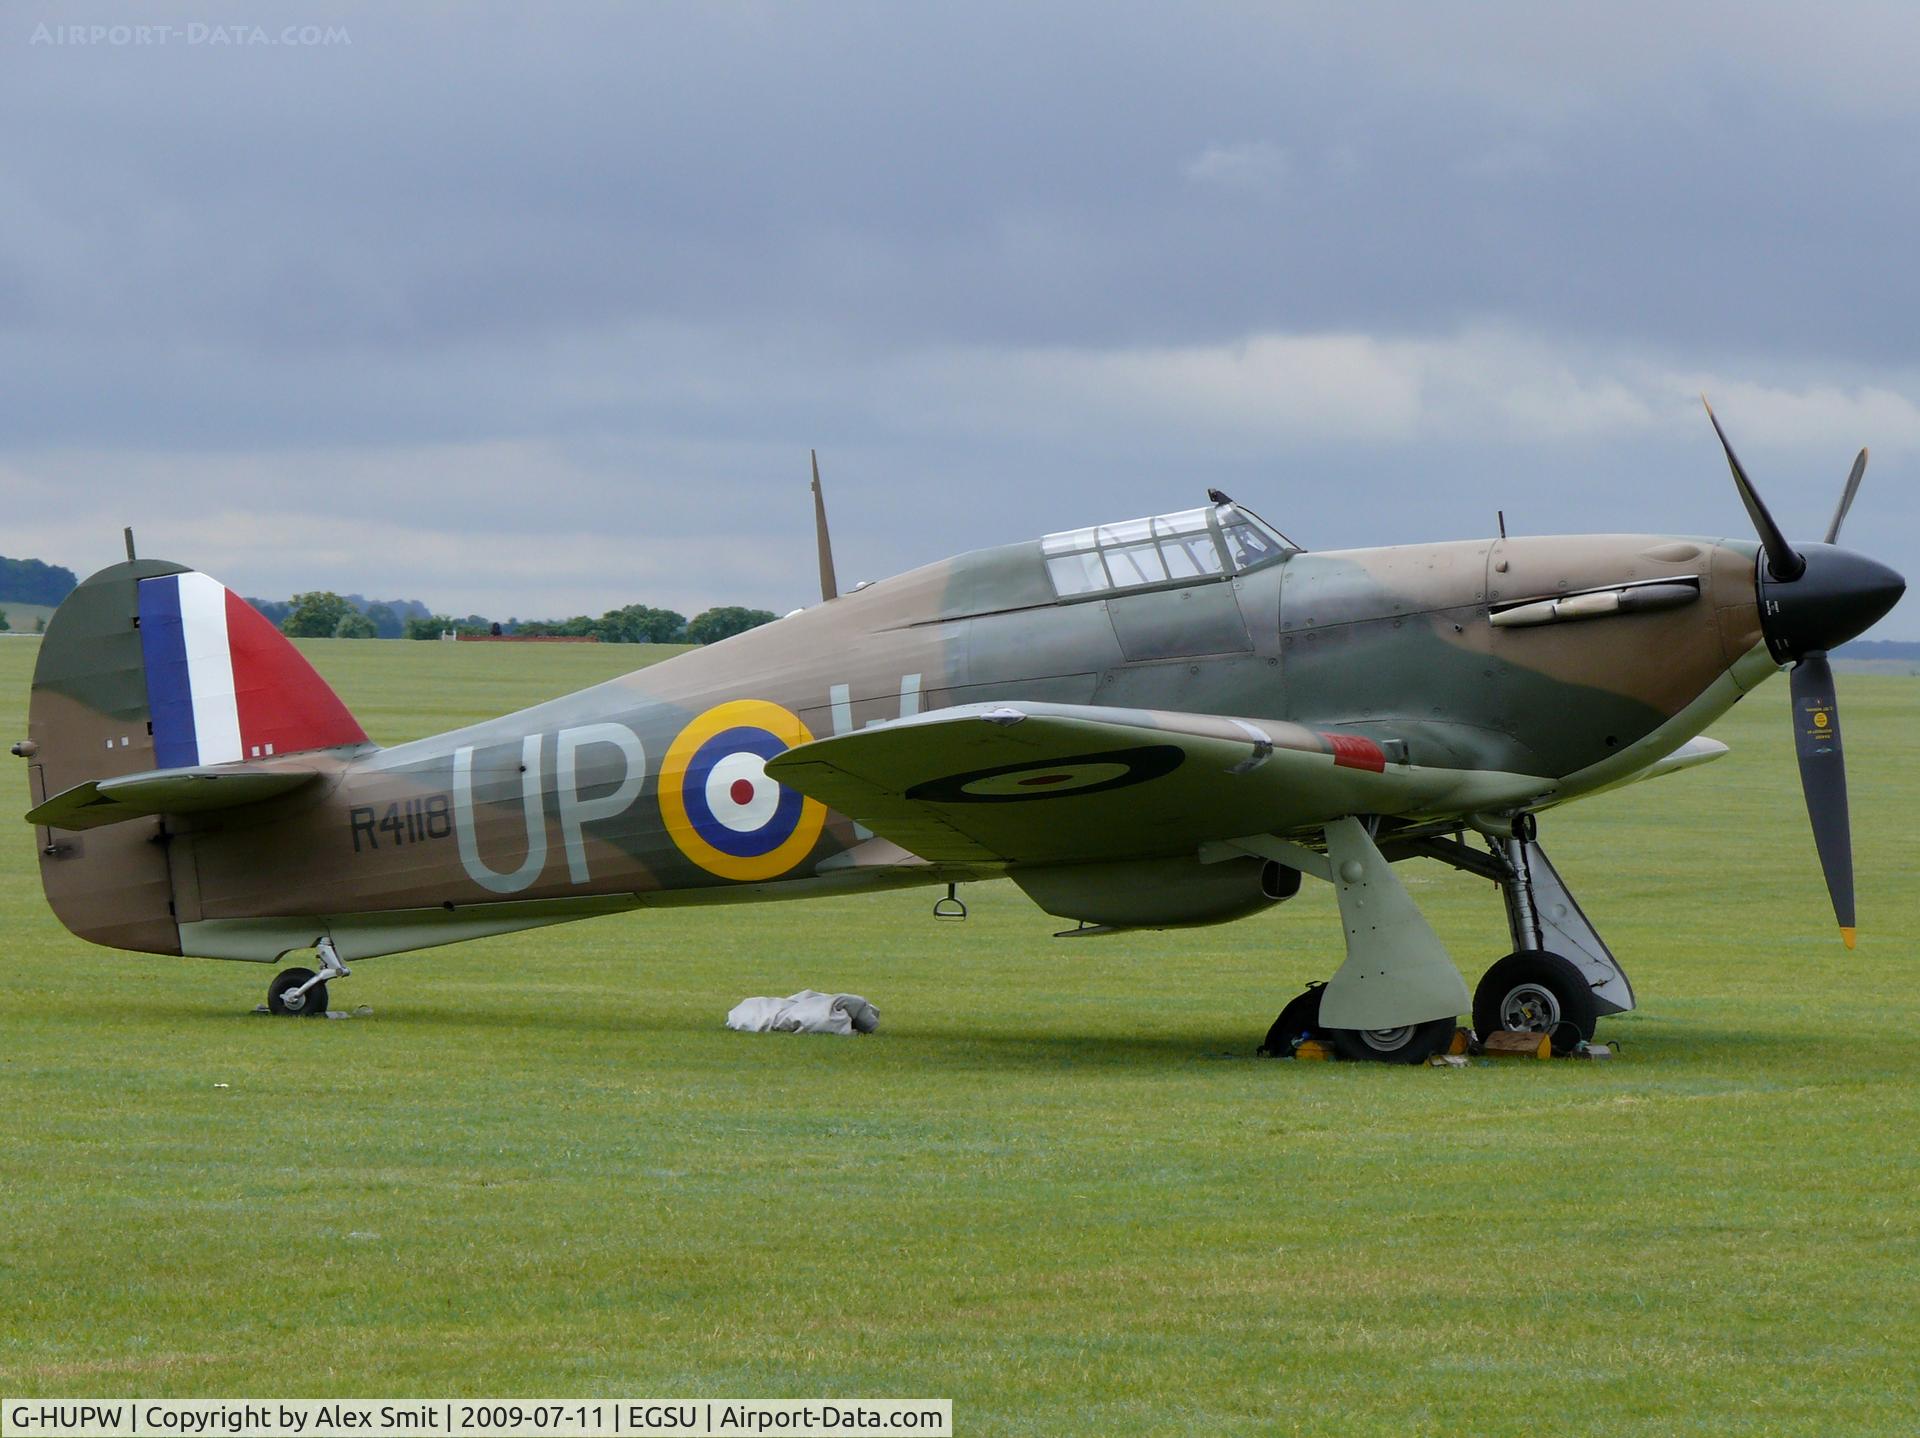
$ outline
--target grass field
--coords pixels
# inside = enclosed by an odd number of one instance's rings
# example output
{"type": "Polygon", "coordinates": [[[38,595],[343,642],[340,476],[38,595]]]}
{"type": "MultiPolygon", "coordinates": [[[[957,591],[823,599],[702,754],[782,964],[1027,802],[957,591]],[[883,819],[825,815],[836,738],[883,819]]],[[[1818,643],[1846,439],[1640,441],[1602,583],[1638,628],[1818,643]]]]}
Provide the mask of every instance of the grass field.
{"type": "MultiPolygon", "coordinates": [[[[1794,775],[1784,684],[1776,680],[1713,730],[1735,750],[1717,765],[1550,815],[1546,843],[1635,980],[1644,1009],[1601,1030],[1625,1045],[1617,1062],[1482,1065],[1456,1071],[1258,1061],[1249,1055],[1283,999],[1339,961],[1332,893],[1318,884],[1272,914],[1219,929],[1069,943],[1009,885],[977,886],[968,923],[934,924],[929,893],[607,919],[359,966],[334,1001],[374,1006],[371,1020],[303,1023],[254,1018],[267,967],[121,956],[68,938],[41,904],[26,825],[0,855],[0,1391],[27,1395],[952,1396],[961,1434],[1912,1434],[1920,1423],[1920,904],[1913,816],[1920,808],[1920,683],[1896,677],[1843,676],[1861,891],[1860,950],[1836,939],[1794,775]],[[734,1036],[719,1022],[737,998],[807,986],[864,992],[883,1010],[883,1032],[862,1041],[734,1036]]],[[[630,649],[322,643],[304,646],[379,740],[394,742],[617,673],[630,649]]],[[[1472,981],[1506,937],[1492,888],[1432,865],[1405,870],[1472,981]]],[[[0,644],[0,702],[22,734],[32,641],[0,644]]]]}

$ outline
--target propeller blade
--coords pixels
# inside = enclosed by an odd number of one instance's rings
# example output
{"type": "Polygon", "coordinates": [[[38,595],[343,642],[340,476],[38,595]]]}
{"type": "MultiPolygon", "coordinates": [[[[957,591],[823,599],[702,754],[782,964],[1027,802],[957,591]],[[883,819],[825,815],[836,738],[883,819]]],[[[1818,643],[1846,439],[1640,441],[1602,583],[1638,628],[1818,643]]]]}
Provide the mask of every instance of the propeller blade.
{"type": "Polygon", "coordinates": [[[1796,750],[1805,800],[1828,890],[1843,940],[1848,950],[1855,947],[1855,901],[1847,791],[1843,749],[1833,676],[1826,652],[1817,650],[1805,656],[1790,672],[1796,750]]]}
{"type": "Polygon", "coordinates": [[[1804,557],[1794,550],[1770,514],[1737,458],[1706,397],[1702,394],[1702,400],[1727,458],[1737,489],[1766,552],[1768,572],[1775,581],[1786,582],[1799,578],[1807,566],[1804,557]]]}
{"type": "Polygon", "coordinates": [[[1825,542],[1829,545],[1836,544],[1842,526],[1860,485],[1868,459],[1868,450],[1864,447],[1857,456],[1845,485],[1836,511],[1826,533],[1825,542]]]}

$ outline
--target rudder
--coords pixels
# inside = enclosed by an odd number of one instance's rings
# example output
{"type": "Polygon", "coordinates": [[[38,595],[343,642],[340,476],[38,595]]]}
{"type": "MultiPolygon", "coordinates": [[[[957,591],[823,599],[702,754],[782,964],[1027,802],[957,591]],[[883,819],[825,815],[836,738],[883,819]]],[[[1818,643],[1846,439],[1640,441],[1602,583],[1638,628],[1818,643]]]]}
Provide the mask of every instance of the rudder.
{"type": "Polygon", "coordinates": [[[182,571],[138,581],[139,630],[155,748],[156,769],[219,764],[368,742],[363,731],[339,699],[281,632],[240,596],[201,572],[182,571]]]}

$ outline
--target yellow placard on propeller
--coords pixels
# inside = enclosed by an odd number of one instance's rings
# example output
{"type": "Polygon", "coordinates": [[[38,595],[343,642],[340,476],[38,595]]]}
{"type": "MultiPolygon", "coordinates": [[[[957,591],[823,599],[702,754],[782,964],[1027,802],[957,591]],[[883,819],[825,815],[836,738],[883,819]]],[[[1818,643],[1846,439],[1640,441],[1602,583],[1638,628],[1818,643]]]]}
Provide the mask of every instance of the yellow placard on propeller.
{"type": "Polygon", "coordinates": [[[814,737],[791,711],[767,701],[744,698],[709,709],[687,724],[669,747],[661,767],[658,792],[664,827],[680,851],[698,867],[725,878],[747,882],[775,878],[789,871],[810,852],[825,826],[826,806],[772,780],[764,771],[765,762],[814,737]]]}

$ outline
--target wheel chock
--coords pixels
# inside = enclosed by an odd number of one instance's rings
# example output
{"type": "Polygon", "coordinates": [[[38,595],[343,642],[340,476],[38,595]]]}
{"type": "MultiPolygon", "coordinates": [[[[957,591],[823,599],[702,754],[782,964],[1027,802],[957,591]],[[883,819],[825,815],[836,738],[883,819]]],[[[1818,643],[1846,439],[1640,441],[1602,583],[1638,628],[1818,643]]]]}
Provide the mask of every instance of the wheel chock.
{"type": "Polygon", "coordinates": [[[1489,1035],[1482,1041],[1482,1050],[1488,1057],[1548,1059],[1553,1055],[1550,1036],[1544,1033],[1500,1031],[1489,1035]]]}
{"type": "MultiPolygon", "coordinates": [[[[1476,1050],[1487,1057],[1549,1060],[1553,1055],[1550,1036],[1539,1033],[1502,1031],[1489,1036],[1476,1050]]],[[[1431,1056],[1427,1063],[1435,1067],[1458,1067],[1468,1063],[1470,1054],[1475,1051],[1470,1045],[1470,1031],[1457,1028],[1445,1052],[1431,1056]]],[[[1338,1061],[1339,1055],[1330,1042],[1306,1039],[1295,1048],[1292,1055],[1295,1059],[1307,1061],[1338,1061]]],[[[1609,1057],[1606,1045],[1583,1046],[1582,1057],[1609,1057]]]]}

